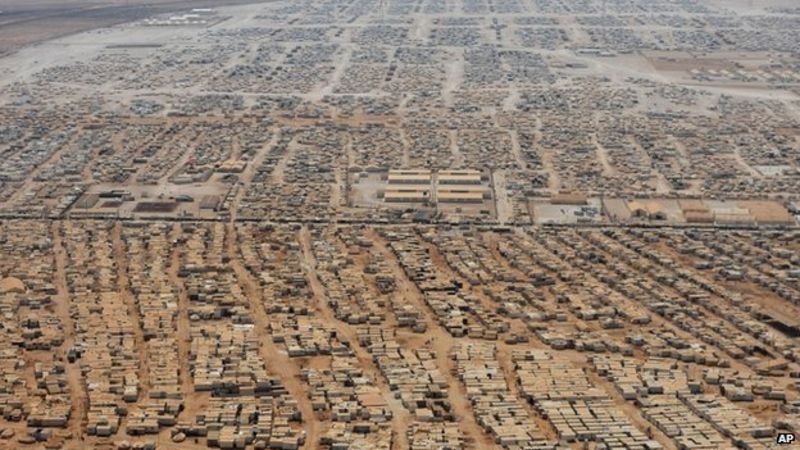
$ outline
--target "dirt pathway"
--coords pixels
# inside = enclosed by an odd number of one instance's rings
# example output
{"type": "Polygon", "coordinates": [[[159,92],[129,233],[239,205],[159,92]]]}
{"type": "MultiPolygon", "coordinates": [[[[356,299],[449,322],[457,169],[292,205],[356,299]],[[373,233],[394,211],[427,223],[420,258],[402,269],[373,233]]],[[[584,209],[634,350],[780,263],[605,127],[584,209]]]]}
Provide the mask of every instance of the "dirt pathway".
{"type": "Polygon", "coordinates": [[[285,350],[274,343],[269,331],[269,319],[263,303],[263,291],[244,266],[240,258],[236,229],[234,223],[229,223],[227,227],[226,240],[226,251],[230,258],[229,263],[233,269],[238,281],[250,303],[249,308],[253,318],[256,332],[260,342],[259,351],[262,357],[267,364],[267,371],[280,379],[282,384],[297,403],[303,419],[303,428],[306,434],[305,448],[315,448],[320,438],[321,431],[309,398],[309,388],[301,379],[301,370],[297,363],[290,358],[285,350]]]}
{"type": "Polygon", "coordinates": [[[497,221],[502,224],[505,224],[513,220],[513,203],[508,194],[506,186],[506,175],[505,170],[496,170],[492,175],[497,221]]]}
{"type": "Polygon", "coordinates": [[[149,366],[144,335],[141,325],[140,315],[137,300],[131,291],[128,275],[128,253],[126,245],[122,237],[122,224],[117,222],[112,229],[111,235],[113,248],[113,254],[117,269],[117,273],[118,287],[121,298],[128,308],[128,315],[132,318],[131,322],[136,345],[139,362],[138,379],[139,377],[139,389],[138,402],[147,398],[150,384],[149,377],[149,366]]]}
{"type": "Polygon", "coordinates": [[[376,249],[383,255],[397,283],[397,294],[419,311],[427,326],[425,334],[426,341],[435,353],[437,366],[441,372],[448,380],[448,399],[452,405],[454,414],[459,422],[460,428],[467,440],[476,443],[478,448],[492,448],[494,444],[488,435],[484,433],[482,427],[476,422],[472,406],[467,398],[466,390],[455,375],[456,370],[449,354],[455,342],[454,338],[440,326],[423,299],[422,294],[414,283],[408,279],[392,251],[373,228],[368,231],[368,236],[374,244],[376,249]]]}
{"type": "MultiPolygon", "coordinates": [[[[189,358],[191,339],[189,317],[189,299],[183,282],[178,275],[181,265],[181,254],[179,246],[175,246],[172,251],[170,264],[167,271],[170,282],[178,289],[178,310],[176,320],[177,327],[175,339],[178,348],[178,352],[181,388],[184,393],[186,406],[181,415],[183,419],[191,417],[191,413],[196,407],[193,396],[194,386],[189,367],[189,358]]],[[[177,224],[173,227],[171,240],[175,241],[181,234],[180,228],[177,224]]]]}
{"type": "Polygon", "coordinates": [[[252,160],[250,160],[244,170],[239,177],[238,186],[239,188],[231,203],[230,216],[230,221],[235,222],[237,218],[239,205],[252,182],[257,170],[261,165],[270,151],[276,144],[280,136],[280,132],[274,132],[269,141],[260,148],[252,160]]]}
{"type": "MultiPolygon", "coordinates": [[[[54,298],[54,312],[63,323],[64,331],[64,341],[61,348],[67,350],[75,344],[75,334],[74,325],[69,310],[70,296],[66,276],[66,269],[68,262],[68,256],[63,245],[59,222],[53,222],[51,226],[51,233],[53,237],[53,244],[55,264],[54,282],[57,292],[54,298]]],[[[88,397],[78,361],[73,363],[65,362],[65,375],[69,388],[72,403],[69,421],[67,427],[74,435],[82,439],[86,423],[86,412],[88,408],[88,397]]]]}
{"type": "Polygon", "coordinates": [[[408,449],[408,442],[406,432],[412,419],[411,415],[394,396],[384,378],[372,360],[372,355],[359,345],[357,333],[354,328],[338,320],[326,300],[325,289],[316,274],[316,261],[313,254],[310,231],[307,226],[300,229],[299,238],[303,253],[303,261],[310,287],[314,295],[314,303],[315,312],[321,316],[322,322],[335,328],[340,339],[350,342],[360,367],[373,381],[380,391],[392,412],[392,419],[391,424],[394,437],[392,447],[396,449],[408,449]]]}

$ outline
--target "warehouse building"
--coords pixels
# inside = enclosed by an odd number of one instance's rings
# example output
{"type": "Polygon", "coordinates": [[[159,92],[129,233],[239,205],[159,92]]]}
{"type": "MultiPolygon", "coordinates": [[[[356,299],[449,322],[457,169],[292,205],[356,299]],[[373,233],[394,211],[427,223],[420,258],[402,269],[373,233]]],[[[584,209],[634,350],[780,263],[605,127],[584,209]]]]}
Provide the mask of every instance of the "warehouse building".
{"type": "Polygon", "coordinates": [[[481,203],[485,200],[491,198],[489,191],[480,186],[469,186],[447,187],[437,186],[437,201],[440,203],[481,203]]]}
{"type": "Polygon", "coordinates": [[[476,170],[443,170],[438,173],[437,180],[438,184],[457,185],[478,185],[482,183],[481,171],[476,170]]]}
{"type": "Polygon", "coordinates": [[[430,198],[430,189],[426,187],[408,187],[404,188],[387,188],[383,193],[384,201],[390,203],[422,203],[427,202],[430,198]]]}
{"type": "Polygon", "coordinates": [[[388,184],[430,184],[431,180],[431,171],[422,169],[423,170],[390,170],[387,177],[388,184]]]}

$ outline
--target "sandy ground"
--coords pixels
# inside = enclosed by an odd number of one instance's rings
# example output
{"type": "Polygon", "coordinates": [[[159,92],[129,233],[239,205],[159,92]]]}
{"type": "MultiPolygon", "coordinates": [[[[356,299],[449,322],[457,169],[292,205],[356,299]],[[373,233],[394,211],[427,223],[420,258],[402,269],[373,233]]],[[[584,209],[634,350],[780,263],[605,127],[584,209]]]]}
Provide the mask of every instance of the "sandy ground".
{"type": "MultiPolygon", "coordinates": [[[[61,2],[57,11],[49,0],[26,2],[30,10],[0,16],[0,43],[17,52],[4,59],[6,71],[0,72],[0,84],[26,79],[43,68],[93,57],[109,44],[130,42],[149,43],[174,42],[191,38],[198,30],[170,28],[143,31],[125,26],[73,34],[77,32],[144,17],[162,9],[186,7],[187,1],[166,1],[144,7],[118,1],[76,5],[78,1],[61,2]],[[40,42],[64,34],[69,37],[40,42]]],[[[256,279],[244,267],[235,226],[237,206],[258,167],[279,138],[276,134],[258,151],[239,179],[241,189],[233,201],[232,213],[225,227],[225,250],[238,282],[246,295],[260,343],[259,350],[271,374],[281,379],[302,413],[307,448],[314,448],[329,422],[318,419],[309,400],[310,387],[299,378],[304,365],[326,368],[327,357],[289,358],[284,348],[274,343],[269,334],[269,318],[264,308],[264,294],[256,279]]],[[[366,232],[398,281],[397,300],[408,303],[419,311],[428,328],[424,335],[398,330],[398,340],[414,350],[427,345],[435,351],[437,368],[449,378],[448,395],[461,430],[475,448],[491,448],[494,444],[476,421],[463,384],[458,381],[453,363],[447,355],[456,343],[470,340],[454,338],[439,325],[418,288],[406,276],[386,243],[374,228],[366,232]]],[[[393,448],[408,448],[406,431],[413,417],[396,399],[368,352],[357,344],[356,328],[336,319],[318,274],[308,227],[300,228],[297,235],[303,254],[303,273],[312,288],[314,317],[336,329],[338,335],[351,343],[362,368],[380,390],[392,412],[393,448]]],[[[567,49],[543,53],[586,63],[586,74],[606,76],[621,83],[630,76],[659,82],[692,85],[668,67],[656,67],[647,55],[636,54],[605,58],[579,57],[567,49]]],[[[176,335],[181,368],[180,381],[186,397],[186,408],[179,419],[190,420],[204,408],[208,394],[195,393],[188,369],[190,334],[188,312],[189,300],[179,273],[182,249],[176,247],[167,266],[169,281],[178,287],[178,315],[176,335]]],[[[56,311],[67,329],[63,349],[74,344],[65,274],[68,259],[57,227],[54,223],[56,311]]],[[[85,391],[78,364],[67,364],[67,378],[73,398],[73,410],[68,429],[79,436],[86,411],[85,391]]],[[[118,223],[111,232],[120,292],[130,315],[138,315],[128,281],[125,248],[118,223]]],[[[728,283],[729,288],[752,295],[761,304],[787,315],[800,315],[800,310],[752,283],[728,283]]],[[[477,286],[472,286],[448,266],[441,249],[426,243],[426,247],[436,268],[474,292],[484,309],[495,312],[497,305],[477,286]]],[[[700,88],[715,94],[734,94],[741,97],[789,100],[781,92],[729,84],[710,86],[704,83],[700,88]]],[[[502,224],[512,219],[512,205],[505,188],[510,179],[505,170],[492,172],[498,219],[502,224]]],[[[304,97],[316,101],[333,92],[349,62],[350,50],[337,54],[334,72],[304,97]]],[[[445,64],[444,101],[451,106],[464,82],[464,61],[460,58],[445,64]]],[[[607,391],[633,423],[643,431],[652,427],[635,407],[622,399],[608,381],[592,373],[590,380],[607,391]]],[[[497,356],[514,399],[526,402],[514,377],[511,358],[512,345],[497,341],[497,356]]],[[[754,2],[749,0],[711,0],[716,3],[745,13],[769,6],[795,6],[795,1],[754,2]]],[[[305,149],[293,142],[272,173],[271,183],[284,184],[284,173],[293,156],[305,149]]],[[[554,168],[558,155],[542,151],[543,166],[549,174],[549,190],[558,191],[563,185],[554,168]]],[[[345,204],[347,195],[344,166],[337,166],[332,206],[345,204]]],[[[499,265],[524,278],[497,250],[498,234],[482,234],[499,265]]],[[[595,139],[596,159],[607,176],[618,172],[608,152],[595,139]]],[[[527,403],[525,407],[548,438],[555,438],[554,428],[527,403]]],[[[653,316],[653,326],[662,327],[689,341],[696,340],[663,318],[653,316]]],[[[465,157],[458,148],[458,131],[449,131],[450,149],[457,165],[463,165],[465,157]]],[[[432,18],[417,21],[411,34],[423,41],[430,33],[432,18]]],[[[147,355],[141,346],[140,378],[144,386],[139,399],[147,396],[147,355]]],[[[772,418],[774,405],[758,402],[751,408],[758,417],[772,418]]],[[[516,133],[511,133],[512,154],[518,166],[525,166],[516,133]]],[[[501,107],[511,112],[521,91],[513,87],[501,107]]],[[[159,437],[163,448],[201,448],[188,442],[180,446],[170,444],[166,429],[159,437]]],[[[314,120],[280,119],[275,123],[297,127],[314,125],[314,120]]],[[[570,350],[562,353],[581,367],[586,367],[586,356],[570,350]]],[[[510,325],[514,333],[530,334],[523,320],[513,319],[510,325]]],[[[571,321],[564,327],[583,327],[591,331],[600,331],[599,324],[571,321]]],[[[656,430],[653,438],[668,448],[675,448],[670,439],[656,430]]],[[[753,175],[757,175],[740,154],[734,153],[735,162],[753,175]]],[[[248,26],[248,18],[243,15],[224,26],[231,27],[248,26]]],[[[403,135],[403,164],[410,161],[408,137],[403,135]]],[[[362,124],[372,119],[359,117],[339,120],[344,124],[362,124]]],[[[199,86],[190,86],[179,94],[207,93],[199,86]]],[[[345,150],[350,167],[356,158],[350,142],[345,150]]],[[[657,179],[659,193],[670,190],[663,176],[657,179]]],[[[519,49],[506,31],[504,48],[519,49]]],[[[640,308],[632,299],[620,300],[620,307],[640,308]]],[[[524,348],[548,349],[534,338],[524,348]]],[[[568,29],[578,40],[587,38],[574,26],[568,29]]],[[[542,120],[537,119],[535,146],[541,137],[542,120]]],[[[751,369],[739,361],[732,366],[746,374],[751,369]]],[[[115,92],[116,98],[130,98],[138,92],[115,92]]],[[[11,201],[17,201],[32,184],[28,183],[11,201]]],[[[186,161],[190,154],[187,150],[177,161],[176,167],[186,161]]],[[[62,157],[63,149],[52,154],[47,163],[62,157]]],[[[547,301],[553,302],[555,290],[546,292],[547,301]]],[[[142,342],[141,328],[135,327],[135,337],[142,342]]],[[[596,250],[610,259],[618,256],[606,251],[596,250]]],[[[677,146],[682,157],[687,158],[687,148],[677,146]]],[[[694,107],[694,113],[706,109],[707,103],[694,107]]],[[[168,184],[169,171],[160,180],[161,185],[168,184]]],[[[177,224],[171,238],[177,238],[181,233],[177,224]]],[[[386,327],[395,327],[394,318],[388,318],[386,327]]],[[[566,291],[569,284],[559,281],[558,287],[566,291]]],[[[212,2],[191,2],[193,8],[212,2]]],[[[365,262],[357,258],[356,267],[362,269],[365,262]]],[[[562,243],[554,243],[553,248],[568,247],[562,243]]],[[[667,289],[668,293],[679,296],[676,289],[667,289]]],[[[597,277],[586,277],[601,286],[597,277]]],[[[39,173],[39,168],[29,176],[29,180],[39,173]]],[[[636,358],[643,361],[644,356],[638,352],[636,358]]]]}
{"type": "MultiPolygon", "coordinates": [[[[98,0],[91,1],[75,0],[6,0],[0,4],[0,55],[10,53],[32,44],[84,31],[142,19],[155,14],[159,14],[192,8],[215,7],[220,5],[216,0],[98,0]]],[[[266,0],[227,0],[226,5],[262,2],[266,0]]]]}
{"type": "Polygon", "coordinates": [[[793,8],[799,6],[795,0],[709,0],[709,3],[720,7],[727,8],[736,12],[745,14],[762,13],[766,10],[772,8],[793,8]]]}

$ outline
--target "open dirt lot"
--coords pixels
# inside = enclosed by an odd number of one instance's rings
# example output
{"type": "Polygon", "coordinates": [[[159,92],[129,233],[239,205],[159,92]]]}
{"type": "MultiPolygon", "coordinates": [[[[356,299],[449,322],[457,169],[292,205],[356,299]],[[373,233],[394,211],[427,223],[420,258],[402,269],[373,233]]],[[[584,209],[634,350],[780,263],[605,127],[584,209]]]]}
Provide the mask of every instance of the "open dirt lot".
{"type": "MultiPolygon", "coordinates": [[[[215,7],[219,2],[211,0],[36,0],[7,0],[0,4],[0,55],[6,54],[28,45],[84,31],[142,19],[151,15],[194,8],[215,7]]],[[[266,0],[232,0],[225,3],[230,5],[261,2],[266,0]]]]}

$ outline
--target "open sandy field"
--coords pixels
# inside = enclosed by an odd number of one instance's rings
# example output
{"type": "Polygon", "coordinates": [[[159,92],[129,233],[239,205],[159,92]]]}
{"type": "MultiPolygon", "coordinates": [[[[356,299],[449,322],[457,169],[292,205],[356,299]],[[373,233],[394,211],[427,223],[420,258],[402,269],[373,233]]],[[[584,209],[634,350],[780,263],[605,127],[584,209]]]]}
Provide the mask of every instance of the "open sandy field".
{"type": "MultiPolygon", "coordinates": [[[[36,0],[8,0],[0,3],[0,56],[31,44],[84,31],[142,19],[151,15],[194,8],[201,8],[215,6],[220,2],[211,0],[36,0]]],[[[229,5],[252,3],[258,3],[265,0],[231,0],[224,2],[229,5]]]]}

